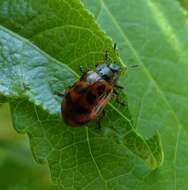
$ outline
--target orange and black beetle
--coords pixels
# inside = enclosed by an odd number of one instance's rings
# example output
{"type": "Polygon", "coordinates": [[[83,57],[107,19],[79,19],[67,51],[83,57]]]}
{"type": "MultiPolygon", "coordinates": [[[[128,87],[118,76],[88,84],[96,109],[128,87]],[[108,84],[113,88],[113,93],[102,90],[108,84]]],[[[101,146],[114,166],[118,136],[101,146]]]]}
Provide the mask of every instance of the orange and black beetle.
{"type": "Polygon", "coordinates": [[[107,104],[113,92],[117,93],[114,88],[118,87],[119,88],[123,88],[116,84],[120,73],[120,66],[116,64],[106,64],[97,64],[95,70],[84,72],[79,80],[75,82],[72,86],[67,89],[64,96],[61,109],[64,120],[68,125],[77,127],[85,124],[90,121],[97,120],[99,121],[99,128],[100,126],[100,121],[99,116],[107,104]]]}

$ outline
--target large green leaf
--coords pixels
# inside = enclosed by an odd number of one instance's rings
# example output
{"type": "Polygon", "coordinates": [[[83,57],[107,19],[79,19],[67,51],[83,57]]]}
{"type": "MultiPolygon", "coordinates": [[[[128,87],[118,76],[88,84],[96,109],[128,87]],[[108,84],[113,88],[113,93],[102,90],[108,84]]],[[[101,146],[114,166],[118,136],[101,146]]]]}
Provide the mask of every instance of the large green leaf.
{"type": "MultiPolygon", "coordinates": [[[[94,128],[86,128],[72,129],[64,125],[59,116],[61,99],[54,94],[63,90],[75,80],[79,66],[79,64],[92,68],[96,62],[102,58],[106,49],[111,50],[111,42],[104,33],[100,32],[93,18],[83,8],[78,1],[22,1],[19,3],[16,1],[4,1],[0,0],[0,23],[23,37],[21,37],[11,32],[3,27],[0,28],[1,60],[1,74],[0,89],[2,94],[8,97],[11,101],[12,114],[15,128],[20,132],[27,132],[31,140],[31,145],[35,158],[40,162],[48,161],[52,174],[53,179],[57,182],[62,189],[110,189],[115,187],[119,182],[115,180],[120,176],[124,178],[130,173],[133,178],[138,178],[146,172],[150,171],[143,164],[139,157],[145,160],[148,166],[153,169],[159,167],[163,158],[159,135],[157,134],[146,141],[136,130],[132,125],[130,116],[126,108],[120,107],[113,102],[109,106],[107,110],[107,116],[102,123],[104,127],[100,132],[94,128]],[[25,39],[29,39],[36,45],[52,56],[50,56],[45,53],[25,39]],[[142,166],[142,170],[139,175],[135,176],[133,170],[140,170],[140,165],[142,166]],[[56,60],[63,61],[66,65],[56,60]],[[132,154],[130,150],[137,155],[132,154]]],[[[110,51],[111,60],[117,60],[116,56],[110,51]]]]}
{"type": "MultiPolygon", "coordinates": [[[[159,129],[162,136],[162,141],[164,145],[164,150],[165,158],[163,167],[156,171],[146,175],[139,181],[128,176],[124,181],[132,179],[132,189],[158,189],[163,190],[180,189],[178,190],[188,189],[188,131],[188,111],[187,107],[188,103],[188,90],[187,86],[188,80],[188,40],[187,36],[188,32],[188,24],[184,12],[177,0],[119,0],[115,1],[107,0],[98,0],[94,1],[84,0],[85,5],[93,12],[99,24],[118,44],[121,58],[129,65],[138,64],[140,69],[131,70],[126,81],[130,109],[137,127],[145,135],[151,135],[155,129],[159,129]]],[[[126,181],[121,184],[126,186],[126,181]]],[[[120,176],[119,180],[123,179],[120,176]]],[[[135,174],[139,173],[137,170],[135,174]]]]}
{"type": "MultiPolygon", "coordinates": [[[[11,104],[13,119],[15,128],[20,132],[27,132],[30,136],[33,153],[37,161],[42,162],[48,161],[52,172],[52,176],[57,183],[61,184],[61,178],[59,181],[59,175],[64,177],[72,174],[77,175],[75,170],[61,173],[56,171],[68,167],[69,163],[62,165],[58,162],[63,162],[69,155],[71,164],[75,164],[80,158],[75,159],[73,154],[69,149],[74,149],[78,146],[82,151],[77,154],[82,154],[82,158],[86,163],[91,161],[91,167],[86,171],[91,173],[91,180],[98,173],[99,177],[101,176],[100,182],[98,188],[104,188],[104,184],[103,180],[105,180],[100,173],[104,168],[101,165],[100,169],[96,163],[97,158],[92,154],[99,154],[98,156],[103,156],[102,152],[94,151],[99,146],[103,145],[103,153],[115,155],[118,148],[120,152],[129,151],[122,145],[124,144],[132,151],[142,158],[146,160],[147,164],[152,168],[156,168],[160,163],[162,158],[160,146],[153,143],[161,143],[158,135],[146,141],[138,134],[125,115],[117,116],[124,113],[118,109],[111,105],[108,112],[108,118],[104,124],[107,127],[113,127],[115,131],[105,128],[103,132],[96,129],[79,128],[77,131],[64,125],[59,116],[57,116],[60,110],[60,102],[53,92],[54,85],[50,85],[54,78],[61,80],[63,85],[70,85],[75,76],[67,66],[58,62],[45,54],[25,40],[5,29],[0,27],[0,40],[2,52],[1,57],[1,68],[0,72],[2,77],[0,89],[2,94],[7,95],[11,99],[11,104]],[[24,99],[28,99],[36,105],[28,104],[24,99]],[[118,147],[113,150],[109,150],[108,146],[113,146],[118,147]],[[93,173],[93,167],[96,168],[97,173],[93,173]],[[57,156],[61,153],[62,157],[57,156]]],[[[124,165],[129,166],[129,152],[125,155],[124,165]]],[[[120,162],[118,159],[112,157],[107,161],[120,162]]],[[[77,163],[81,170],[84,168],[83,163],[77,163]]],[[[105,157],[99,161],[106,162],[105,157]]],[[[82,180],[78,183],[85,184],[82,180]]],[[[127,172],[126,166],[123,171],[127,172]]],[[[68,184],[73,183],[68,180],[68,184]]]]}

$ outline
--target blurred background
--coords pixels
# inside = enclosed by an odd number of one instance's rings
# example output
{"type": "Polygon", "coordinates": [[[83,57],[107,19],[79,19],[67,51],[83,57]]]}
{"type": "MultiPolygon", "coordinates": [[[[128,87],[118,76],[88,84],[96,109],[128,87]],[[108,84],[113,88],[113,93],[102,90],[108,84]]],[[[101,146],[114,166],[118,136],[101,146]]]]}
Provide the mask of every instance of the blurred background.
{"type": "Polygon", "coordinates": [[[11,117],[8,104],[0,105],[0,190],[54,190],[58,190],[52,183],[50,179],[50,173],[48,167],[45,165],[40,165],[36,163],[33,159],[29,145],[29,141],[27,135],[19,134],[15,131],[12,125],[11,121],[11,117]]]}

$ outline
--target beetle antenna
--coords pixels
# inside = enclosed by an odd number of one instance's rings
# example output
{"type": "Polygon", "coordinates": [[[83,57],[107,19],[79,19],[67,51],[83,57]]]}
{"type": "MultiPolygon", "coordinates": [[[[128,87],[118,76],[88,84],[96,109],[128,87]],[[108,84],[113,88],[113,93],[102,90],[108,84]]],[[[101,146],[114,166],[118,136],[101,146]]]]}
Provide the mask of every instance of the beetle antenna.
{"type": "Polygon", "coordinates": [[[137,64],[133,65],[130,65],[129,68],[136,68],[140,66],[137,64]]]}
{"type": "Polygon", "coordinates": [[[105,61],[107,64],[108,58],[108,51],[106,49],[105,56],[105,61]]]}
{"type": "Polygon", "coordinates": [[[114,52],[115,52],[117,48],[117,44],[115,42],[113,46],[114,52]]]}

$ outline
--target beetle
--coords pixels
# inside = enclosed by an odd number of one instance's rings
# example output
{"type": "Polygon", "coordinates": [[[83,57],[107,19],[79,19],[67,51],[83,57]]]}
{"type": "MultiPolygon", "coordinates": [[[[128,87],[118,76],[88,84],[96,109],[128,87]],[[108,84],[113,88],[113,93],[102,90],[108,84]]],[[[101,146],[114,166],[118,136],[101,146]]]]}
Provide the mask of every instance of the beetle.
{"type": "MultiPolygon", "coordinates": [[[[95,69],[93,70],[83,72],[83,73],[79,80],[77,81],[65,91],[64,98],[61,105],[61,112],[65,123],[72,127],[78,127],[95,120],[98,121],[98,126],[101,127],[100,123],[101,113],[104,113],[104,109],[111,97],[113,91],[117,96],[118,94],[115,88],[123,88],[117,85],[117,83],[121,69],[118,64],[110,64],[105,61],[105,63],[97,64],[95,69]]],[[[105,55],[107,61],[107,52],[105,55]]]]}

